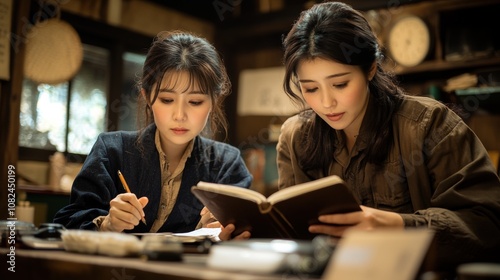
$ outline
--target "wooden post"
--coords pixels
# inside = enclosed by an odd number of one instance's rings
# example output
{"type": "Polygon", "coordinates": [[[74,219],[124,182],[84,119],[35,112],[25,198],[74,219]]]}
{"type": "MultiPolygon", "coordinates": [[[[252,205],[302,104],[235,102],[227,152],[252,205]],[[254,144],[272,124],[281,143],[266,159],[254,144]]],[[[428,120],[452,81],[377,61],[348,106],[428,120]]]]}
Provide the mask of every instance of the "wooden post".
{"type": "MultiPolygon", "coordinates": [[[[27,0],[13,1],[12,20],[12,27],[10,35],[11,41],[10,70],[10,81],[0,81],[0,121],[1,125],[0,140],[1,165],[0,172],[0,220],[5,220],[8,216],[7,208],[8,204],[8,175],[9,165],[17,169],[18,151],[19,119],[23,77],[24,49],[27,38],[26,34],[29,29],[29,14],[31,1],[27,0]]],[[[17,175],[15,185],[17,189],[17,175]]]]}

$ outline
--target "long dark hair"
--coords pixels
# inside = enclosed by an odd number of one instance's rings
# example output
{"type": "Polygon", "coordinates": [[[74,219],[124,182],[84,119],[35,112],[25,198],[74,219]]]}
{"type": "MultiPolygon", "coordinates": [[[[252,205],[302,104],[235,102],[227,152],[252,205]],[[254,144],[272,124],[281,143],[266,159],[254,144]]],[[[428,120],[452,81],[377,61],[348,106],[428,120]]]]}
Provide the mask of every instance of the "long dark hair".
{"type": "MultiPolygon", "coordinates": [[[[376,37],[368,23],[362,14],[347,4],[336,2],[319,3],[303,12],[283,41],[284,53],[284,62],[286,70],[284,82],[284,89],[286,93],[294,102],[304,105],[303,98],[293,90],[299,89],[296,70],[300,61],[321,58],[344,64],[359,66],[367,78],[370,70],[375,62],[377,67],[375,75],[369,83],[370,98],[376,102],[377,110],[375,115],[363,121],[369,121],[368,128],[370,135],[365,162],[379,164],[383,162],[392,144],[392,118],[402,99],[403,90],[396,85],[394,77],[381,68],[382,56],[376,37]]],[[[335,131],[317,115],[308,113],[312,121],[308,123],[302,142],[303,148],[299,152],[299,165],[305,170],[321,169],[326,173],[333,157],[334,143],[338,141],[335,131]]]]}
{"type": "Polygon", "coordinates": [[[142,123],[141,127],[143,128],[154,121],[151,105],[155,102],[159,92],[161,82],[165,75],[173,74],[183,71],[189,72],[190,80],[189,85],[198,84],[202,92],[210,96],[212,103],[210,122],[204,130],[202,135],[213,138],[220,128],[227,138],[227,120],[223,111],[223,100],[230,93],[231,85],[225,67],[221,58],[215,48],[205,39],[186,32],[178,31],[171,32],[162,32],[155,38],[148,52],[143,68],[142,74],[138,82],[137,87],[145,90],[145,96],[139,96],[139,117],[142,123]]]}

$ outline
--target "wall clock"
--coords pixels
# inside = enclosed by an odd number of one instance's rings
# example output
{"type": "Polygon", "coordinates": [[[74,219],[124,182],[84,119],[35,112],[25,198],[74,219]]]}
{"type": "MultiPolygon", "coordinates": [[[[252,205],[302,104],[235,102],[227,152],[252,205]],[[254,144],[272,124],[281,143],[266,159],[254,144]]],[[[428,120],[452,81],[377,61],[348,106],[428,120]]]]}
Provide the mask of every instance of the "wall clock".
{"type": "Polygon", "coordinates": [[[415,66],[423,62],[429,53],[431,48],[431,35],[429,27],[422,18],[414,15],[408,15],[396,21],[389,31],[388,38],[388,47],[391,57],[400,65],[408,67],[415,66]]]}

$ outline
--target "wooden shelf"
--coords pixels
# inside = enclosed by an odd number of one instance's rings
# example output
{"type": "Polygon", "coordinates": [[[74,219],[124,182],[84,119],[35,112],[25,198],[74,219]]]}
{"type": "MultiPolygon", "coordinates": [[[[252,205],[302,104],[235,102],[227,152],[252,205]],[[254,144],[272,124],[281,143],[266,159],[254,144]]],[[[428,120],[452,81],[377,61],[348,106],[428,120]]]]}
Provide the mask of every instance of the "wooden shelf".
{"type": "MultiPolygon", "coordinates": [[[[488,55],[472,57],[468,57],[458,61],[448,61],[445,59],[447,52],[457,52],[464,51],[459,48],[455,50],[446,49],[462,42],[460,40],[449,42],[448,38],[455,35],[458,29],[476,28],[478,30],[494,30],[494,19],[496,12],[500,10],[500,2],[491,0],[480,0],[476,1],[460,0],[452,0],[446,1],[442,1],[424,1],[417,3],[406,5],[400,9],[395,11],[390,11],[390,21],[389,26],[405,15],[414,14],[424,19],[427,23],[431,31],[431,43],[430,52],[426,60],[422,63],[413,67],[405,67],[397,64],[390,57],[389,53],[385,54],[388,58],[383,68],[403,78],[402,80],[418,82],[419,80],[438,79],[447,79],[451,75],[455,75],[461,72],[467,72],[479,70],[483,68],[500,67],[500,50],[498,49],[499,37],[492,31],[489,37],[491,43],[495,50],[475,50],[478,51],[491,51],[488,55]],[[464,17],[468,20],[474,20],[473,24],[468,24],[464,23],[464,17]]],[[[381,41],[387,44],[387,32],[379,34],[381,41]]],[[[473,40],[473,38],[468,38],[468,40],[473,40]]]]}
{"type": "Polygon", "coordinates": [[[37,194],[50,195],[54,195],[69,196],[71,192],[60,190],[54,190],[49,187],[50,186],[42,185],[18,185],[18,190],[27,192],[28,193],[37,194]]]}
{"type": "Polygon", "coordinates": [[[488,58],[475,59],[471,59],[460,61],[426,61],[419,65],[412,67],[404,67],[397,65],[395,65],[392,70],[389,65],[383,66],[388,70],[393,72],[397,75],[401,76],[406,75],[416,74],[424,72],[439,72],[443,71],[465,69],[463,70],[478,68],[500,66],[500,57],[486,57],[488,58]]]}

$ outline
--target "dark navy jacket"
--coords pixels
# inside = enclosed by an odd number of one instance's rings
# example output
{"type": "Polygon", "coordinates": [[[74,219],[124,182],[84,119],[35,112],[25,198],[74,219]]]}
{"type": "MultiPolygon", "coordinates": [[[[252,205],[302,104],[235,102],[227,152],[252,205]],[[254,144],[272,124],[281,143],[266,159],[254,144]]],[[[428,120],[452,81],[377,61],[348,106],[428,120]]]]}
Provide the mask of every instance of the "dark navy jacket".
{"type": "MultiPolygon", "coordinates": [[[[117,174],[118,169],[124,174],[131,191],[138,197],[146,196],[150,200],[144,209],[147,226],[141,223],[129,232],[148,232],[156,217],[161,197],[161,175],[159,157],[154,140],[156,125],[149,125],[142,135],[142,151],[137,144],[138,132],[126,132],[122,131],[101,133],[98,138],[82,167],[73,184],[71,192],[70,204],[59,210],[54,217],[54,222],[59,223],[70,229],[97,229],[92,220],[99,216],[104,216],[108,214],[110,200],[124,191],[117,174]]],[[[252,177],[245,165],[239,150],[233,146],[198,136],[195,140],[192,154],[187,160],[182,176],[182,181],[177,200],[175,205],[165,224],[160,228],[159,232],[186,232],[194,230],[200,219],[200,212],[203,206],[191,192],[191,187],[202,181],[226,184],[247,188],[251,185],[252,177]]]]}

